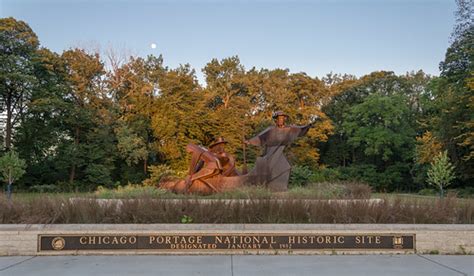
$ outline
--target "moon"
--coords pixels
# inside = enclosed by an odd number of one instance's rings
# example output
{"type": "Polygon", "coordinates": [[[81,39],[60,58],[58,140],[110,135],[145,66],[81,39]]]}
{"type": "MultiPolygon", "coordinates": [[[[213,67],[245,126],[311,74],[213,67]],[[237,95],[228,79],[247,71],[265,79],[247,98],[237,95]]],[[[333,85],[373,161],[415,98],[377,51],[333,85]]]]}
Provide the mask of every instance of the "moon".
{"type": "Polygon", "coordinates": [[[154,49],[158,46],[154,43],[153,43],[150,45],[151,49],[154,49]]]}

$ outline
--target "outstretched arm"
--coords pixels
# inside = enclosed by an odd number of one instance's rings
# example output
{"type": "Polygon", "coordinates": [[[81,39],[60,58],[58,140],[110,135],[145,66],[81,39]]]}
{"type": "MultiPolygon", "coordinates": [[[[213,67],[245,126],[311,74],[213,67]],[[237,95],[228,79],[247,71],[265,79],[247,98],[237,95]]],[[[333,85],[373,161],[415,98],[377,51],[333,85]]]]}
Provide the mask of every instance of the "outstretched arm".
{"type": "Polygon", "coordinates": [[[313,127],[313,123],[310,123],[310,124],[303,126],[292,126],[293,129],[298,132],[298,137],[300,137],[306,135],[309,130],[313,127]]]}
{"type": "Polygon", "coordinates": [[[261,141],[259,137],[260,136],[256,136],[248,140],[245,140],[244,143],[250,145],[259,146],[261,145],[261,141]]]}
{"type": "Polygon", "coordinates": [[[257,146],[261,146],[265,143],[267,135],[267,134],[272,128],[273,127],[268,127],[268,128],[261,132],[259,134],[252,138],[248,140],[245,140],[244,143],[247,144],[257,146]]]}

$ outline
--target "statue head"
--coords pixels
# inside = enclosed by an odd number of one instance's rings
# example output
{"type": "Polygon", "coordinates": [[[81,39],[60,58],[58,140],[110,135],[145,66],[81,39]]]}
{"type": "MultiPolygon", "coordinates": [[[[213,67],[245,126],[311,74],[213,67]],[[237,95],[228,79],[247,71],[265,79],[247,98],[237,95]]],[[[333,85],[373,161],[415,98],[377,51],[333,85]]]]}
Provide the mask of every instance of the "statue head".
{"type": "Polygon", "coordinates": [[[209,147],[210,151],[216,153],[220,153],[224,152],[224,147],[227,142],[223,137],[218,137],[209,147]]]}
{"type": "Polygon", "coordinates": [[[277,111],[273,113],[272,118],[274,119],[277,126],[278,127],[284,127],[285,125],[286,120],[289,116],[285,113],[282,111],[277,111]]]}

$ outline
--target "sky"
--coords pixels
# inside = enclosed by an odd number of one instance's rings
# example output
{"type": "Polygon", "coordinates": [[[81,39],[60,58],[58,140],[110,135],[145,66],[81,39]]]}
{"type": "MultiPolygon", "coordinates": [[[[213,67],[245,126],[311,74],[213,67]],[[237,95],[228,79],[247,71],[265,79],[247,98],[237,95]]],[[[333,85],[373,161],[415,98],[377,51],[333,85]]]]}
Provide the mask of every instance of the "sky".
{"type": "Polygon", "coordinates": [[[293,73],[304,72],[313,77],[324,77],[328,72],[352,74],[358,76],[381,70],[393,71],[398,74],[420,70],[432,75],[439,75],[438,67],[449,45],[449,37],[453,28],[455,5],[454,0],[316,0],[312,1],[268,0],[229,0],[213,1],[183,0],[179,1],[123,0],[116,1],[106,0],[0,0],[0,17],[12,17],[27,22],[39,38],[42,46],[59,53],[72,47],[81,47],[104,50],[111,47],[119,52],[141,56],[163,54],[165,65],[173,68],[188,62],[195,69],[200,83],[204,79],[201,69],[213,58],[221,59],[237,54],[246,69],[257,68],[287,68],[293,73]]]}

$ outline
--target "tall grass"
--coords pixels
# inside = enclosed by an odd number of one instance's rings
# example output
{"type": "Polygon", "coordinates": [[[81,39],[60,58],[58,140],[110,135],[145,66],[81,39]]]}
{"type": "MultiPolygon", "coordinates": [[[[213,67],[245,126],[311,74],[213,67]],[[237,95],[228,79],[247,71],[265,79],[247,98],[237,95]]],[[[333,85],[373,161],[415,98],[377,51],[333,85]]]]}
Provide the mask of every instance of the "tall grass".
{"type": "Polygon", "coordinates": [[[38,223],[43,224],[90,223],[179,223],[184,216],[191,218],[193,223],[404,223],[413,224],[444,223],[467,224],[474,223],[474,201],[460,201],[454,198],[434,199],[429,201],[416,199],[388,198],[382,201],[354,200],[341,201],[288,199],[284,200],[265,199],[249,200],[235,202],[227,200],[212,200],[205,203],[198,199],[185,199],[171,200],[146,197],[133,199],[111,200],[99,201],[94,199],[74,200],[54,197],[34,198],[27,200],[14,200],[9,203],[5,197],[0,197],[0,223],[5,224],[19,223],[28,224],[38,223]]]}

